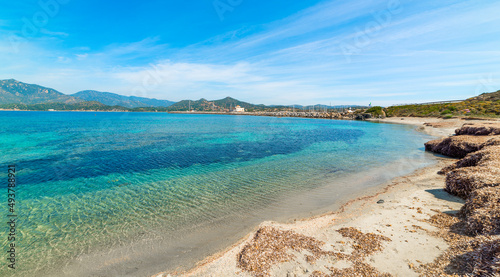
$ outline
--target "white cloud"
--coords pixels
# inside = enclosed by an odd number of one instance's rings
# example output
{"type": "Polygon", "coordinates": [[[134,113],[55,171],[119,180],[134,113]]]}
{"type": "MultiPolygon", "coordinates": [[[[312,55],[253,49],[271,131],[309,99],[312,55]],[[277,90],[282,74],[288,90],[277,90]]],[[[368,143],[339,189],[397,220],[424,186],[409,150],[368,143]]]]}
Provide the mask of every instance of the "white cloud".
{"type": "Polygon", "coordinates": [[[500,7],[500,3],[469,1],[427,4],[420,2],[401,2],[403,9],[379,32],[372,34],[371,42],[352,57],[350,62],[346,60],[339,46],[340,42],[353,40],[373,17],[372,13],[386,9],[388,1],[349,2],[341,1],[327,1],[284,19],[258,27],[262,32],[251,34],[251,27],[226,33],[182,49],[171,48],[157,37],[146,38],[136,42],[109,45],[98,50],[83,46],[67,50],[47,47],[48,43],[33,39],[24,42],[19,48],[19,53],[14,54],[7,40],[0,41],[0,59],[3,63],[0,76],[53,87],[65,93],[73,93],[86,88],[131,95],[140,93],[144,96],[172,100],[207,98],[212,99],[229,96],[256,103],[273,104],[312,104],[333,102],[340,103],[398,103],[410,98],[428,101],[472,96],[479,85],[493,91],[498,82],[490,81],[482,85],[481,76],[500,75],[498,43],[500,16],[495,13],[500,7]]]}

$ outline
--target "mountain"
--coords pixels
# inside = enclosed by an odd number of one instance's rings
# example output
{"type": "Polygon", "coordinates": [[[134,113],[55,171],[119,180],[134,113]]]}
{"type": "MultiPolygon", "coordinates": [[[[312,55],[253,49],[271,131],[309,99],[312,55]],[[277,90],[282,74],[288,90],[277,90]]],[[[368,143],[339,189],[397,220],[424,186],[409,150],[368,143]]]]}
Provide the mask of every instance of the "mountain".
{"type": "Polygon", "coordinates": [[[82,99],[86,101],[95,101],[111,106],[120,106],[129,108],[146,107],[166,107],[170,106],[175,103],[167,100],[162,100],[154,99],[132,96],[124,96],[113,93],[107,92],[103,92],[91,90],[84,90],[86,91],[81,91],[74,94],[72,96],[82,99]]]}
{"type": "Polygon", "coordinates": [[[167,109],[173,111],[188,111],[189,107],[193,110],[198,111],[227,111],[234,107],[238,105],[244,108],[249,111],[262,110],[267,107],[263,105],[256,105],[241,101],[230,97],[223,98],[225,99],[215,100],[209,101],[203,98],[198,100],[183,100],[172,105],[167,109]]]}
{"type": "Polygon", "coordinates": [[[166,100],[161,100],[153,98],[148,98],[133,96],[128,97],[132,100],[147,104],[149,107],[167,107],[177,102],[166,100]]]}
{"type": "Polygon", "coordinates": [[[17,81],[13,79],[6,80],[0,80],[0,104],[24,104],[28,105],[33,104],[49,103],[53,102],[72,104],[84,101],[81,99],[66,95],[60,92],[50,88],[48,88],[33,84],[29,84],[17,81]]]}
{"type": "Polygon", "coordinates": [[[127,108],[116,106],[111,106],[105,105],[99,102],[93,101],[88,101],[84,102],[81,102],[69,104],[67,103],[55,103],[57,102],[34,104],[21,104],[17,103],[5,104],[0,104],[0,109],[18,110],[39,111],[49,111],[53,110],[58,111],[131,111],[127,108]]]}

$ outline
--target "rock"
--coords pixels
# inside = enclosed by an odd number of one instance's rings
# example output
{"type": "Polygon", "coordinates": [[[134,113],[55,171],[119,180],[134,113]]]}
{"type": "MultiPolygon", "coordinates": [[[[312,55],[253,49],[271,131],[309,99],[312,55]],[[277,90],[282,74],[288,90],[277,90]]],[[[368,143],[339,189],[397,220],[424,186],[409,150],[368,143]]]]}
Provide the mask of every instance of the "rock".
{"type": "Polygon", "coordinates": [[[466,223],[465,227],[468,234],[473,236],[478,235],[495,235],[500,234],[500,187],[482,187],[484,188],[477,189],[472,192],[464,205],[460,210],[460,214],[466,223]]]}
{"type": "Polygon", "coordinates": [[[356,114],[355,117],[356,120],[365,120],[373,117],[372,116],[370,113],[363,113],[361,114],[356,114]]]}
{"type": "Polygon", "coordinates": [[[377,204],[381,204],[385,202],[383,199],[381,199],[377,201],[377,204]]]}
{"type": "Polygon", "coordinates": [[[465,158],[450,166],[442,170],[446,175],[446,191],[454,195],[464,198],[464,199],[468,197],[472,191],[485,187],[495,187],[500,185],[500,146],[493,145],[495,146],[487,146],[477,152],[469,154],[465,158]]]}
{"type": "Polygon", "coordinates": [[[428,141],[430,142],[425,143],[425,150],[441,154],[452,157],[459,158],[464,158],[468,154],[482,149],[485,145],[493,143],[490,140],[496,141],[498,138],[487,136],[479,136],[461,135],[459,136],[454,136],[443,139],[428,141]]]}
{"type": "Polygon", "coordinates": [[[473,135],[477,136],[496,135],[500,135],[500,123],[491,123],[485,122],[487,123],[474,123],[464,124],[461,128],[456,130],[455,133],[458,135],[473,135]]]}

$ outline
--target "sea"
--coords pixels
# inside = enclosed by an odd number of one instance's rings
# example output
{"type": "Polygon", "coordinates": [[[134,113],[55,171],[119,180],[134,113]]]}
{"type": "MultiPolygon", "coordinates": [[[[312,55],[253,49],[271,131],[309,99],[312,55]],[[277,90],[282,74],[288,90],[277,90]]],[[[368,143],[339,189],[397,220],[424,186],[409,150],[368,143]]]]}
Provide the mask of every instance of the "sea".
{"type": "Polygon", "coordinates": [[[228,115],[98,112],[52,112],[0,111],[0,156],[1,174],[0,213],[3,219],[0,224],[0,240],[3,246],[0,256],[0,276],[149,276],[162,271],[188,269],[204,258],[232,245],[262,222],[270,220],[286,222],[334,210],[347,201],[380,186],[389,180],[433,163],[432,156],[424,151],[423,143],[433,138],[415,130],[414,126],[356,121],[228,115]],[[14,235],[7,222],[14,216],[16,222],[14,235]],[[8,177],[9,168],[15,168],[15,176],[8,177]],[[15,269],[10,268],[13,247],[15,269]],[[15,188],[7,186],[15,179],[15,188]]]}

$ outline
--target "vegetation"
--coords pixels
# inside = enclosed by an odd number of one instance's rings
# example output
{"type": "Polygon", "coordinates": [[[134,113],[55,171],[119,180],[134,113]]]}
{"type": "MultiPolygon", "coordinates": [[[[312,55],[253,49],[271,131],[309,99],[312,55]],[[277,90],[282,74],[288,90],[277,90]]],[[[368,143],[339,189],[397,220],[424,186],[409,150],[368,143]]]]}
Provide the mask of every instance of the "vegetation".
{"type": "Polygon", "coordinates": [[[454,103],[433,104],[425,105],[414,105],[392,106],[385,109],[387,116],[396,116],[435,117],[441,117],[450,118],[454,116],[477,117],[500,117],[500,91],[490,93],[485,93],[479,96],[465,100],[465,101],[454,103]]]}
{"type": "Polygon", "coordinates": [[[98,102],[94,101],[90,101],[86,102],[82,102],[73,104],[59,103],[48,103],[27,105],[25,104],[1,104],[0,109],[28,110],[33,111],[47,111],[51,110],[60,111],[129,111],[130,109],[118,106],[108,106],[98,102]]]}
{"type": "Polygon", "coordinates": [[[13,79],[6,80],[0,80],[0,104],[24,104],[28,105],[46,103],[55,102],[72,104],[84,101],[82,100],[62,93],[50,88],[43,87],[38,85],[22,83],[13,79]]]}
{"type": "Polygon", "coordinates": [[[175,103],[167,100],[162,100],[154,99],[132,96],[125,96],[108,92],[104,92],[89,90],[81,91],[74,94],[72,96],[82,99],[86,101],[95,101],[111,106],[120,106],[128,108],[149,107],[166,107],[175,103]]]}
{"type": "Polygon", "coordinates": [[[226,98],[218,100],[209,101],[203,98],[195,101],[183,100],[172,105],[168,107],[168,111],[188,111],[190,107],[193,111],[218,111],[220,112],[229,111],[233,108],[238,105],[242,107],[247,111],[255,111],[266,110],[267,107],[263,105],[256,105],[241,101],[230,97],[226,97],[226,98]]]}
{"type": "MultiPolygon", "coordinates": [[[[74,110],[79,111],[116,111],[149,112],[187,111],[190,109],[194,111],[219,112],[227,112],[238,105],[250,112],[259,111],[271,112],[299,110],[308,111],[337,111],[344,110],[345,106],[327,106],[323,105],[307,106],[274,106],[256,105],[228,97],[218,100],[209,101],[203,98],[195,101],[185,100],[175,103],[169,101],[137,97],[129,97],[110,93],[94,91],[82,91],[72,96],[63,94],[55,90],[37,85],[24,83],[10,79],[8,80],[0,80],[0,109],[30,110],[41,111],[55,110],[62,111],[74,110]]],[[[478,96],[459,102],[434,104],[393,106],[386,108],[376,106],[364,110],[365,107],[353,106],[357,113],[370,113],[373,117],[394,116],[435,117],[451,118],[455,116],[476,117],[500,117],[500,91],[490,93],[484,93],[478,96]]]]}
{"type": "Polygon", "coordinates": [[[382,107],[378,106],[374,106],[365,111],[365,113],[369,113],[372,114],[373,117],[385,116],[386,114],[383,109],[382,107]]]}

